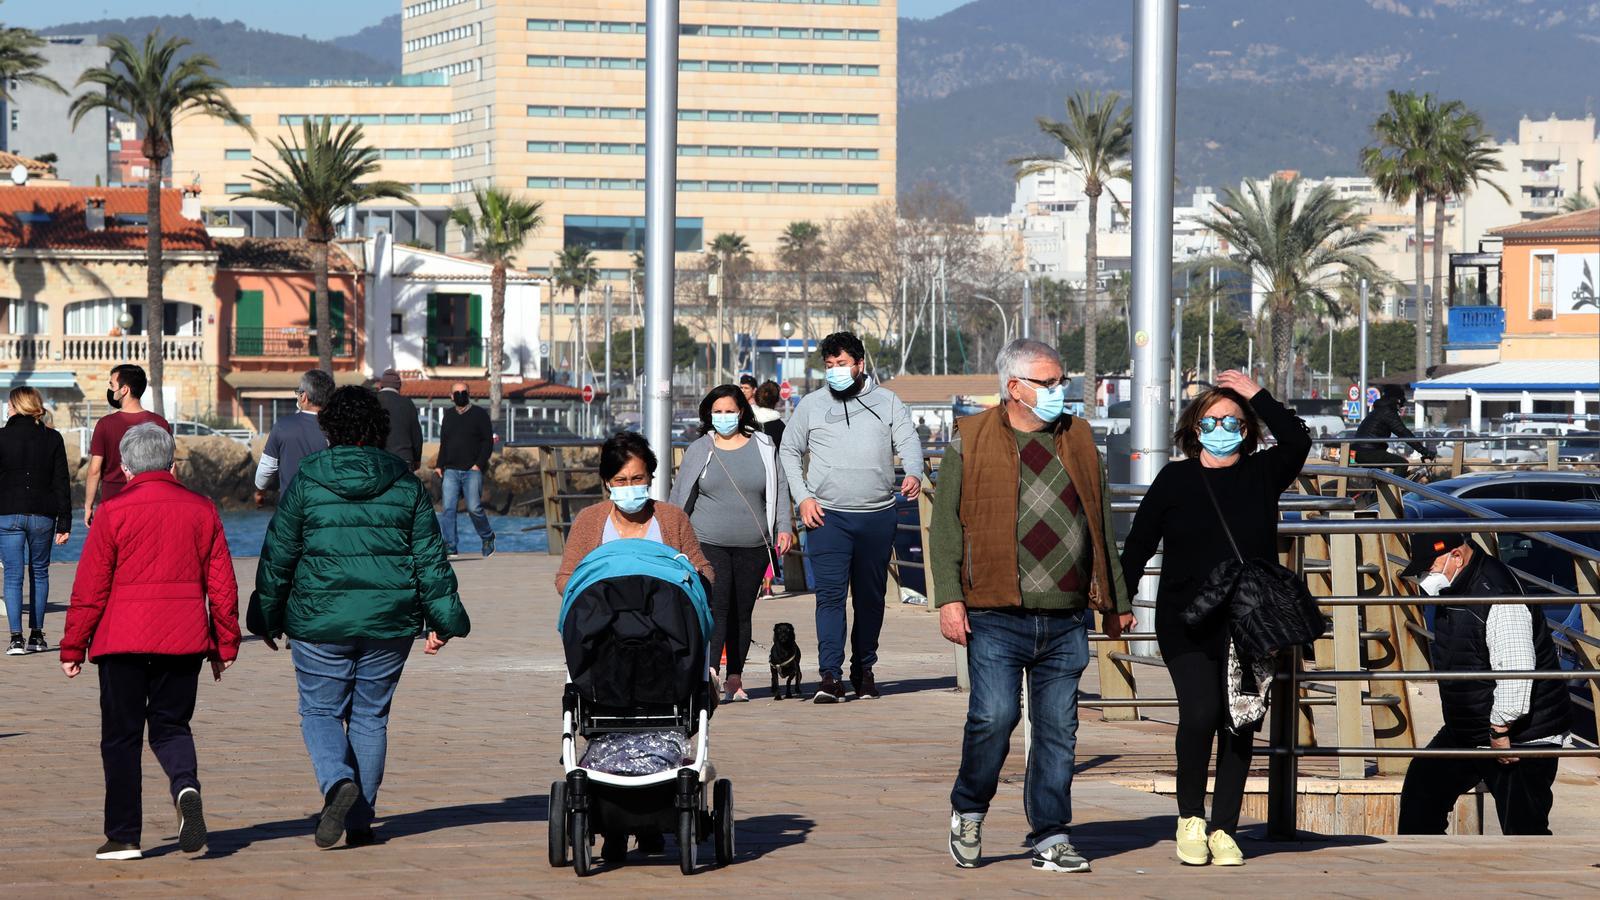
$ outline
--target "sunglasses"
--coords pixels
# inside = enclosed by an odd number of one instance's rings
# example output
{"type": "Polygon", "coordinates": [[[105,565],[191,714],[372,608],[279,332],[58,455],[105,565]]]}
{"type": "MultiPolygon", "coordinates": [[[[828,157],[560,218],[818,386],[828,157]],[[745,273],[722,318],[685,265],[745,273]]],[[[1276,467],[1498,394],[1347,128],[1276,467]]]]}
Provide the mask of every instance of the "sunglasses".
{"type": "Polygon", "coordinates": [[[1202,433],[1209,434],[1215,431],[1219,425],[1227,432],[1231,434],[1239,434],[1243,424],[1240,418],[1230,415],[1219,418],[1212,416],[1207,416],[1200,419],[1198,424],[1202,433]]]}

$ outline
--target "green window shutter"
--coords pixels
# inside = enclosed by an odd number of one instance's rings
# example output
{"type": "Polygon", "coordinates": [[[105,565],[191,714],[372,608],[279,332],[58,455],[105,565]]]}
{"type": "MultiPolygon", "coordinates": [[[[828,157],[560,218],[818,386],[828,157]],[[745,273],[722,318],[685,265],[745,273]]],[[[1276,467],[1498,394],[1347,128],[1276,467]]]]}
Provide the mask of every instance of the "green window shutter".
{"type": "Polygon", "coordinates": [[[438,365],[440,350],[437,340],[441,315],[441,305],[440,296],[436,293],[429,293],[427,297],[426,320],[426,334],[424,360],[431,365],[438,365]]]}
{"type": "Polygon", "coordinates": [[[468,327],[467,331],[468,345],[468,365],[475,367],[483,365],[483,336],[482,313],[482,299],[480,295],[473,294],[470,298],[468,306],[468,327]]]}
{"type": "Polygon", "coordinates": [[[330,316],[332,323],[332,337],[335,355],[343,355],[347,349],[347,339],[345,297],[342,292],[330,291],[329,295],[330,303],[330,316]]]}
{"type": "Polygon", "coordinates": [[[261,356],[264,349],[264,295],[262,291],[241,291],[237,292],[234,313],[234,354],[240,356],[261,356]]]}

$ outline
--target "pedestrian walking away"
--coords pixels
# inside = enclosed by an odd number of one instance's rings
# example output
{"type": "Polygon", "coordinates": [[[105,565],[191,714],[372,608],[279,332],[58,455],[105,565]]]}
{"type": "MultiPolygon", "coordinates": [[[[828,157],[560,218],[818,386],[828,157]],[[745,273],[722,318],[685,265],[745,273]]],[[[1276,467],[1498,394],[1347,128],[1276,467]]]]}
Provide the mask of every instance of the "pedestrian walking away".
{"type": "Polygon", "coordinates": [[[753,412],[757,425],[771,440],[774,446],[781,446],[785,426],[778,408],[781,399],[781,389],[777,383],[769,380],[761,384],[757,389],[753,412]]]}
{"type": "MultiPolygon", "coordinates": [[[[1549,819],[1559,758],[1518,758],[1516,747],[1559,747],[1566,742],[1572,716],[1567,684],[1556,679],[1439,680],[1439,696],[1444,725],[1427,746],[1432,749],[1493,748],[1507,753],[1497,758],[1417,757],[1410,762],[1402,787],[1397,829],[1400,834],[1444,834],[1458,798],[1483,782],[1494,798],[1502,835],[1550,835],[1549,819]]],[[[1436,605],[1429,656],[1440,672],[1473,672],[1555,670],[1563,668],[1546,617],[1539,606],[1513,603],[1488,606],[1436,605]]],[[[1422,593],[1442,597],[1523,595],[1521,581],[1510,567],[1458,532],[1413,535],[1410,561],[1401,576],[1416,581],[1422,593]]]]}
{"type": "Polygon", "coordinates": [[[394,369],[386,369],[377,380],[378,398],[391,418],[385,449],[410,465],[411,471],[421,469],[423,440],[418,410],[414,401],[401,395],[402,380],[394,369]]]}
{"type": "Polygon", "coordinates": [[[444,542],[451,557],[459,553],[457,538],[457,500],[464,500],[469,518],[480,539],[483,557],[490,557],[495,552],[495,536],[482,506],[483,479],[494,447],[492,424],[487,411],[473,404],[466,384],[459,382],[452,386],[452,409],[444,414],[440,429],[440,441],[435,471],[441,482],[442,506],[440,518],[444,542]]]}
{"type": "Polygon", "coordinates": [[[1122,560],[1125,581],[1134,592],[1159,544],[1163,554],[1159,587],[1155,599],[1155,632],[1179,702],[1176,742],[1177,856],[1185,865],[1244,865],[1244,857],[1235,839],[1258,721],[1236,731],[1228,711],[1229,609],[1219,608],[1193,626],[1183,616],[1216,567],[1236,557],[1230,533],[1243,559],[1277,559],[1278,498],[1298,477],[1312,446],[1306,424],[1242,372],[1226,371],[1218,376],[1216,386],[1194,398],[1180,417],[1173,441],[1186,458],[1163,467],[1145,493],[1124,544],[1122,560]],[[1216,745],[1216,775],[1209,830],[1204,809],[1212,745],[1216,745]],[[1263,423],[1278,441],[1274,447],[1255,452],[1263,437],[1263,423]]]}
{"type": "Polygon", "coordinates": [[[303,374],[295,391],[296,414],[280,419],[272,426],[255,473],[255,499],[258,509],[264,504],[264,493],[275,488],[281,497],[291,485],[303,458],[326,448],[327,441],[315,418],[330,397],[336,384],[330,374],[320,369],[312,369],[303,374]]]}
{"type": "Polygon", "coordinates": [[[84,517],[86,525],[90,524],[98,503],[113,498],[128,482],[120,465],[120,442],[128,430],[140,424],[153,423],[172,433],[172,426],[160,415],[144,410],[140,401],[148,385],[147,375],[141,366],[123,363],[110,371],[106,398],[112,412],[96,421],[90,444],[90,460],[86,476],[84,517]]]}
{"type": "Polygon", "coordinates": [[[158,424],[146,423],[132,427],[120,439],[117,458],[126,480],[124,489],[105,502],[90,528],[77,570],[60,649],[61,667],[69,679],[79,676],[86,657],[97,665],[100,685],[101,751],[105,778],[104,843],[95,853],[98,860],[140,859],[143,821],[141,762],[144,735],[167,777],[177,816],[179,850],[193,854],[207,843],[196,748],[190,725],[196,702],[199,674],[207,661],[216,681],[236,658],[240,642],[237,589],[232,558],[215,503],[181,485],[172,474],[175,439],[158,424]]]}
{"type": "Polygon", "coordinates": [[[1002,404],[979,415],[962,418],[942,460],[930,531],[929,557],[942,636],[966,649],[970,686],[960,766],[951,795],[950,851],[958,867],[975,867],[981,859],[981,832],[1021,714],[1022,679],[1026,673],[1032,740],[1023,787],[1035,869],[1056,872],[1088,872],[1091,863],[1070,844],[1071,788],[1076,748],[1078,683],[1089,658],[1087,635],[1094,609],[1105,613],[1107,633],[1115,635],[1136,625],[1116,549],[1106,473],[1087,421],[1064,413],[1066,381],[1057,352],[1046,344],[1022,338],[1006,344],[996,360],[1002,404]]]}
{"type": "Polygon", "coordinates": [[[781,476],[776,446],[758,426],[753,411],[740,390],[729,384],[714,388],[700,401],[701,436],[686,449],[669,499],[688,513],[697,538],[714,572],[711,599],[714,626],[710,638],[710,659],[730,702],[749,700],[741,682],[751,639],[751,619],[767,573],[776,559],[787,553],[794,539],[787,480],[781,476]],[[718,661],[725,646],[727,665],[724,673],[718,661]]]}
{"type": "Polygon", "coordinates": [[[813,699],[818,704],[844,701],[843,673],[847,593],[852,599],[854,626],[850,633],[850,683],[856,697],[870,699],[879,697],[874,670],[884,613],[888,567],[897,527],[896,489],[909,501],[918,497],[923,473],[923,454],[907,408],[893,393],[879,386],[865,371],[865,347],[853,333],[839,332],[823,338],[819,349],[826,368],[826,389],[808,394],[793,411],[779,453],[806,532],[805,544],[815,581],[820,686],[813,699]],[[896,481],[895,458],[897,454],[906,475],[896,481]]]}
{"type": "Polygon", "coordinates": [[[425,654],[437,654],[452,638],[465,637],[470,629],[428,492],[403,461],[383,449],[389,429],[388,415],[372,390],[351,386],[337,389],[317,418],[331,446],[306,460],[270,523],[257,568],[256,586],[245,624],[275,652],[280,637],[288,636],[296,677],[302,733],[323,800],[314,838],[318,848],[331,848],[343,837],[349,846],[365,846],[379,839],[373,825],[386,761],[391,704],[416,635],[426,629],[425,654]]]}
{"type": "Polygon", "coordinates": [[[48,416],[38,391],[25,385],[10,390],[4,427],[0,427],[0,561],[4,568],[3,577],[5,609],[9,628],[8,657],[48,651],[44,625],[49,593],[49,573],[53,545],[65,544],[71,533],[71,492],[62,435],[47,424],[48,416]],[[23,641],[23,584],[26,575],[29,592],[27,641],[23,641]]]}

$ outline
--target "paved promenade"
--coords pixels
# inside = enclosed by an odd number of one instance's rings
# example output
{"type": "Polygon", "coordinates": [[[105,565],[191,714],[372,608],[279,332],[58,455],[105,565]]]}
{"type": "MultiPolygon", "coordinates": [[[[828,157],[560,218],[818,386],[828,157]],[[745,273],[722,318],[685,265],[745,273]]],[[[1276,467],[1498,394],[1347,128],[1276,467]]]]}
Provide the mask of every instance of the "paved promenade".
{"type": "MultiPolygon", "coordinates": [[[[684,878],[673,855],[638,862],[579,881],[569,869],[551,870],[545,859],[545,793],[558,776],[559,691],[563,675],[550,556],[505,554],[456,564],[475,633],[433,658],[414,653],[395,699],[386,785],[380,799],[380,847],[318,851],[311,841],[311,817],[321,805],[299,732],[290,660],[251,640],[221,684],[202,683],[195,723],[211,838],[209,853],[194,859],[176,852],[175,825],[158,767],[146,753],[145,861],[97,863],[102,796],[94,673],[68,682],[54,656],[0,659],[0,882],[6,897],[111,896],[430,895],[960,896],[1093,892],[1112,897],[1469,895],[1575,897],[1600,892],[1600,806],[1590,774],[1564,771],[1558,793],[1554,838],[1342,838],[1282,845],[1263,842],[1259,824],[1247,827],[1240,843],[1251,859],[1243,869],[1184,869],[1172,855],[1173,806],[1166,799],[1118,785],[1117,780],[1170,767],[1171,728],[1158,722],[1105,723],[1088,711],[1080,732],[1075,841],[1095,862],[1090,875],[1035,874],[1024,851],[1019,774],[1007,777],[985,828],[987,863],[977,870],[954,869],[944,845],[949,787],[957,761],[965,696],[954,693],[949,652],[926,609],[890,609],[878,673],[885,698],[831,707],[767,699],[763,649],[752,650],[753,702],[719,709],[713,725],[713,760],[735,786],[739,850],[736,865],[684,878]]],[[[815,685],[812,603],[806,597],[768,601],[758,608],[757,640],[765,645],[774,621],[794,622],[807,658],[807,685],[815,685]]],[[[51,572],[57,601],[65,602],[73,567],[64,564],[51,572]]],[[[47,628],[53,642],[61,633],[62,613],[53,610],[47,628]]],[[[1020,729],[1006,771],[1021,771],[1020,729]]],[[[254,560],[239,562],[240,584],[252,583],[254,560]]],[[[1165,680],[1159,669],[1148,669],[1145,681],[1165,680]]]]}

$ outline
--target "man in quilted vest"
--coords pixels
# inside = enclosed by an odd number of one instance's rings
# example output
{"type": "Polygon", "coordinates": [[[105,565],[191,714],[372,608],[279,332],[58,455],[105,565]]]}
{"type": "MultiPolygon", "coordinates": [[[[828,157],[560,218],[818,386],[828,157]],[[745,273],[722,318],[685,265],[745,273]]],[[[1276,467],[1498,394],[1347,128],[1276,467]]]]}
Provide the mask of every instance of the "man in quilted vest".
{"type": "Polygon", "coordinates": [[[80,674],[86,656],[98,666],[102,720],[101,750],[106,781],[105,843],[96,853],[97,860],[139,859],[142,824],[141,753],[146,726],[151,749],[167,775],[178,816],[179,847],[184,852],[198,852],[207,842],[191,725],[202,663],[209,661],[215,680],[235,661],[240,641],[236,582],[230,552],[215,503],[181,486],[173,475],[174,438],[158,424],[140,424],[128,430],[120,442],[121,466],[128,479],[126,487],[97,510],[78,566],[60,649],[61,667],[70,679],[80,674]]]}
{"type": "Polygon", "coordinates": [[[1005,345],[997,359],[1002,401],[995,409],[957,421],[957,436],[946,449],[935,493],[928,558],[944,637],[967,648],[971,688],[960,767],[951,796],[950,851],[958,867],[976,867],[981,856],[981,829],[1020,716],[1021,678],[1027,672],[1032,740],[1024,786],[1034,869],[1050,872],[1087,872],[1091,864],[1070,844],[1071,788],[1077,724],[1077,686],[1089,657],[1086,631],[1092,626],[1090,608],[1106,612],[1107,631],[1116,634],[1135,623],[1114,540],[1105,472],[1087,422],[1064,413],[1065,378],[1055,349],[1025,338],[1005,345]]]}

